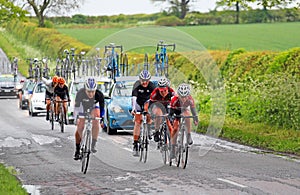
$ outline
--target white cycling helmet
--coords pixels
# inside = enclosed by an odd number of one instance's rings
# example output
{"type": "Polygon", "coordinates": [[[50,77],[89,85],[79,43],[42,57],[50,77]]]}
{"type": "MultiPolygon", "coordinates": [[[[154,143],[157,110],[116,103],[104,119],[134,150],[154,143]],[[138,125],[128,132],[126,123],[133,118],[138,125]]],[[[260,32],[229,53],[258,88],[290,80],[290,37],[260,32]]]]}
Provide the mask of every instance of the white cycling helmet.
{"type": "Polygon", "coordinates": [[[190,90],[190,85],[186,84],[187,83],[183,83],[179,85],[177,91],[178,95],[182,97],[186,97],[186,96],[190,95],[191,89],[190,90]]]}
{"type": "Polygon", "coordinates": [[[170,83],[168,79],[166,78],[161,78],[158,82],[158,87],[169,87],[170,83]]]}
{"type": "Polygon", "coordinates": [[[95,91],[97,88],[97,84],[94,78],[88,78],[85,83],[85,89],[89,91],[95,91]]]}
{"type": "Polygon", "coordinates": [[[148,70],[144,70],[140,73],[139,78],[142,80],[150,80],[151,76],[151,75],[148,70]]]}

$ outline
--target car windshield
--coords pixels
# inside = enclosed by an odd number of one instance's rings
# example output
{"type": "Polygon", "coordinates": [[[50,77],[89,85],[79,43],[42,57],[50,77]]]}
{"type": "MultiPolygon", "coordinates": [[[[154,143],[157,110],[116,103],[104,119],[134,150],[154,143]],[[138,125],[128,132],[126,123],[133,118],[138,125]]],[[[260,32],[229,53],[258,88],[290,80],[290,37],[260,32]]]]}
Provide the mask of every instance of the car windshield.
{"type": "Polygon", "coordinates": [[[14,77],[0,77],[0,82],[15,82],[15,81],[14,77]]]}
{"type": "Polygon", "coordinates": [[[135,81],[119,81],[121,82],[117,82],[114,89],[113,95],[119,97],[130,97],[132,94],[132,90],[134,82],[135,81]]]}
{"type": "Polygon", "coordinates": [[[35,89],[35,93],[45,93],[46,89],[46,86],[42,84],[38,84],[36,88],[35,89]]]}
{"type": "Polygon", "coordinates": [[[75,95],[76,95],[79,90],[84,87],[84,82],[76,82],[75,84],[75,81],[72,87],[71,92],[71,93],[75,95]]]}
{"type": "Polygon", "coordinates": [[[98,82],[97,89],[101,91],[103,93],[109,93],[109,91],[111,86],[111,82],[98,82]]]}

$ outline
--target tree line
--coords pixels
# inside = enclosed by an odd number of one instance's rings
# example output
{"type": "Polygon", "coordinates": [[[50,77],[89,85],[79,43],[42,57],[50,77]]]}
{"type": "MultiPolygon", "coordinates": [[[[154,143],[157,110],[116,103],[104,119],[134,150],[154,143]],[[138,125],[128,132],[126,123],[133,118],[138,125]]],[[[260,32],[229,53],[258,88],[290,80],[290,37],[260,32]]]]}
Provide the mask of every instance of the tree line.
{"type": "MultiPolygon", "coordinates": [[[[24,18],[30,11],[34,13],[36,18],[38,19],[39,27],[45,27],[45,20],[50,13],[55,14],[61,14],[66,13],[73,9],[78,8],[86,1],[84,0],[45,0],[41,1],[37,0],[0,0],[0,5],[1,9],[0,16],[0,22],[2,23],[8,21],[13,18],[24,18]]],[[[269,15],[268,10],[275,8],[281,9],[289,6],[293,6],[294,8],[298,8],[300,4],[298,0],[297,1],[293,0],[216,0],[216,6],[214,10],[216,12],[218,8],[222,8],[222,10],[233,10],[235,14],[234,13],[235,22],[236,24],[240,23],[240,14],[242,10],[252,10],[251,4],[255,4],[261,7],[261,10],[263,10],[265,15],[269,15]]],[[[162,11],[163,14],[174,16],[180,20],[176,22],[184,20],[190,11],[194,4],[192,3],[201,3],[196,0],[159,0],[166,2],[165,6],[162,11]]],[[[77,19],[77,23],[79,19],[83,19],[85,18],[79,15],[75,17],[77,19]]],[[[149,0],[154,3],[158,0],[149,0]]],[[[117,18],[121,18],[120,14],[117,18]]]]}

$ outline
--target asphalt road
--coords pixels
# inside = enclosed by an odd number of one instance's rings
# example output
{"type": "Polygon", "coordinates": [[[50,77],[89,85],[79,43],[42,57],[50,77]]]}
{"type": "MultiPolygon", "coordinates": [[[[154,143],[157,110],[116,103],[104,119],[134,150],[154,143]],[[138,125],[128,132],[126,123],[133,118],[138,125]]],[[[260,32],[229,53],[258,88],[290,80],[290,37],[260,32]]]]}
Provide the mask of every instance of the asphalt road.
{"type": "Polygon", "coordinates": [[[50,124],[45,120],[45,116],[32,117],[28,115],[28,111],[18,109],[18,99],[1,98],[0,102],[2,106],[0,116],[0,161],[8,166],[13,166],[18,172],[17,176],[29,192],[37,194],[117,194],[234,194],[300,194],[300,160],[288,157],[269,154],[259,150],[199,135],[193,134],[194,144],[191,148],[187,168],[183,169],[173,166],[163,165],[161,156],[156,148],[156,144],[152,141],[148,161],[144,163],[139,162],[137,158],[132,156],[132,137],[129,132],[111,136],[102,131],[99,136],[97,148],[98,152],[92,156],[90,165],[87,174],[82,174],[80,162],[73,160],[75,125],[68,125],[64,133],[60,133],[58,123],[53,131],[50,128],[50,124]]]}

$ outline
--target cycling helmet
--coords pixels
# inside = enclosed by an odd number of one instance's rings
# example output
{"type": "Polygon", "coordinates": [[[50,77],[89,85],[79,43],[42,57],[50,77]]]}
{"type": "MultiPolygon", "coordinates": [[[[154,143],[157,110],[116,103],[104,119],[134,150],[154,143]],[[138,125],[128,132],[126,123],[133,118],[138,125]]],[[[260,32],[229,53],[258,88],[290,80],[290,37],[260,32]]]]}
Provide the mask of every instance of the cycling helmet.
{"type": "Polygon", "coordinates": [[[178,95],[182,96],[180,97],[185,97],[191,94],[190,93],[191,90],[189,85],[185,83],[183,83],[179,85],[177,91],[178,95]]]}
{"type": "Polygon", "coordinates": [[[63,77],[59,77],[58,79],[58,83],[61,84],[65,84],[65,79],[63,77]]]}
{"type": "Polygon", "coordinates": [[[158,82],[158,87],[169,87],[169,83],[170,84],[168,79],[166,78],[161,78],[158,82]]]}
{"type": "Polygon", "coordinates": [[[89,91],[95,91],[97,88],[97,84],[94,78],[88,78],[85,83],[85,89],[89,91]]]}
{"type": "Polygon", "coordinates": [[[53,83],[57,83],[58,81],[58,76],[53,76],[52,81],[53,83]]]}
{"type": "Polygon", "coordinates": [[[140,73],[139,78],[142,80],[150,80],[151,76],[151,75],[148,70],[144,70],[140,73]]]}

